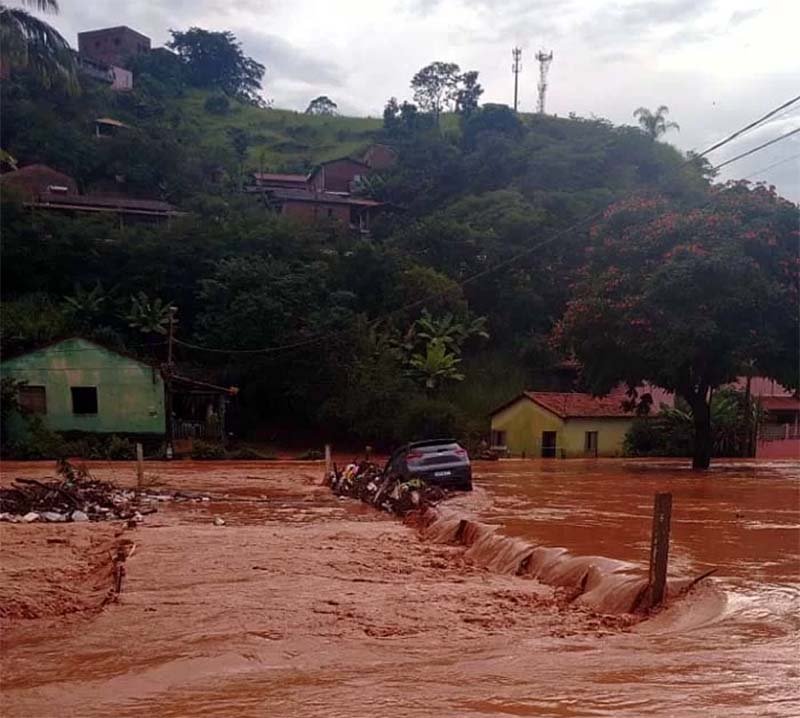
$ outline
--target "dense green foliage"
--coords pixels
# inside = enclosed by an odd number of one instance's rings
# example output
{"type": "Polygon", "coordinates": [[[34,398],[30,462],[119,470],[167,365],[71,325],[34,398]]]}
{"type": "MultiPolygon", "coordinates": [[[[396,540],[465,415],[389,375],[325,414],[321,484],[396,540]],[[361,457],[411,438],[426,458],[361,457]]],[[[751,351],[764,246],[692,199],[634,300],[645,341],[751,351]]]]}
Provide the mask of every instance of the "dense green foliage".
{"type": "MultiPolygon", "coordinates": [[[[630,456],[693,456],[695,439],[692,413],[688,405],[678,399],[677,407],[663,407],[654,415],[637,419],[625,437],[625,453],[630,456]]],[[[731,388],[723,388],[713,395],[710,406],[713,456],[734,457],[749,457],[760,417],[757,401],[751,400],[748,404],[745,392],[731,388]]]]}
{"type": "Polygon", "coordinates": [[[454,95],[460,114],[442,114],[440,122],[409,103],[388,102],[383,121],[255,108],[215,81],[196,88],[187,78],[182,59],[157,51],[135,61],[136,89],[123,95],[86,83],[78,99],[46,91],[24,74],[2,83],[3,124],[1,145],[25,164],[42,162],[73,175],[84,190],[105,189],[165,198],[187,212],[166,226],[120,225],[112,220],[71,218],[31,212],[5,197],[2,220],[2,350],[19,351],[49,338],[78,331],[163,360],[165,307],[178,306],[177,362],[185,368],[227,385],[239,385],[243,431],[255,440],[310,445],[309,437],[365,441],[379,447],[426,433],[448,433],[475,440],[487,430],[487,412],[523,388],[556,386],[550,371],[564,359],[549,340],[590,263],[587,216],[641,189],[666,197],[670,207],[697,206],[710,198],[707,165],[685,164],[679,152],[632,127],[616,127],[603,120],[518,115],[502,105],[477,106],[477,75],[461,73],[455,91],[475,91],[474,102],[454,95]],[[364,191],[392,204],[368,238],[331,224],[300,224],[274,214],[239,189],[248,170],[302,172],[321,160],[356,153],[375,140],[393,145],[400,159],[394,168],[369,177],[364,191]],[[122,119],[131,129],[101,140],[92,136],[92,119],[103,114],[122,119]]]}
{"type": "Polygon", "coordinates": [[[702,202],[688,203],[658,195],[639,195],[614,205],[592,229],[586,258],[560,328],[564,346],[574,351],[594,392],[605,393],[622,381],[634,387],[645,381],[673,392],[687,402],[694,419],[694,467],[707,468],[713,449],[709,403],[714,390],[729,383],[748,370],[796,388],[798,381],[798,336],[800,332],[797,241],[798,208],[766,188],[751,189],[740,183],[712,189],[702,202]]]}

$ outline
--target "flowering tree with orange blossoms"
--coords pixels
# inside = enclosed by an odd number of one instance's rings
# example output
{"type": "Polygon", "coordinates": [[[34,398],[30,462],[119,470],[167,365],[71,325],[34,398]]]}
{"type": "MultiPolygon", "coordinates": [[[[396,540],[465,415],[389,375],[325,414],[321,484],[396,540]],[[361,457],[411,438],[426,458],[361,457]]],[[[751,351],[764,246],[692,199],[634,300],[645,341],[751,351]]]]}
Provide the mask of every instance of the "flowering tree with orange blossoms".
{"type": "Polygon", "coordinates": [[[660,196],[638,196],[611,206],[591,230],[584,263],[561,321],[556,326],[554,338],[561,347],[573,352],[584,368],[585,378],[594,393],[604,394],[623,381],[633,388],[647,381],[682,396],[692,410],[694,430],[693,469],[708,469],[712,449],[710,403],[714,390],[730,382],[747,370],[776,380],[788,387],[798,388],[800,359],[800,208],[777,196],[773,188],[739,182],[713,187],[703,204],[683,208],[660,196]]]}

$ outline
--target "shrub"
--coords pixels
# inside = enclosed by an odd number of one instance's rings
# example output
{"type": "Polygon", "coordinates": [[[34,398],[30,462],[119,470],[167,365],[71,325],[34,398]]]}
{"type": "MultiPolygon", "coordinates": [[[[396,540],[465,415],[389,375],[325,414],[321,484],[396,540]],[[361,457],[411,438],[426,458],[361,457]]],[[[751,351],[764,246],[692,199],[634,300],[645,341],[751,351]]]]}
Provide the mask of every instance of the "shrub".
{"type": "Polygon", "coordinates": [[[128,460],[135,459],[136,453],[134,444],[128,439],[113,434],[109,439],[105,452],[106,459],[115,460],[128,460]]]}
{"type": "Polygon", "coordinates": [[[22,438],[8,444],[6,451],[9,458],[25,460],[46,459],[56,459],[66,457],[68,445],[61,436],[47,428],[39,417],[29,417],[26,435],[22,438]]]}
{"type": "Polygon", "coordinates": [[[220,444],[198,440],[193,443],[191,458],[197,460],[218,460],[226,458],[224,447],[220,444]]]}
{"type": "Polygon", "coordinates": [[[226,458],[230,460],[273,460],[277,459],[277,455],[271,451],[262,452],[249,447],[240,447],[226,452],[226,458]]]}
{"type": "Polygon", "coordinates": [[[324,452],[317,450],[313,449],[309,449],[304,452],[297,457],[298,460],[320,460],[324,458],[324,452]]]}
{"type": "Polygon", "coordinates": [[[228,99],[225,95],[212,95],[205,100],[204,105],[205,111],[211,114],[224,115],[228,113],[230,109],[230,103],[228,99]]]}
{"type": "Polygon", "coordinates": [[[452,403],[446,400],[423,397],[415,397],[405,406],[400,423],[402,434],[398,439],[406,441],[428,438],[458,437],[463,434],[464,424],[464,419],[457,407],[452,403]]]}

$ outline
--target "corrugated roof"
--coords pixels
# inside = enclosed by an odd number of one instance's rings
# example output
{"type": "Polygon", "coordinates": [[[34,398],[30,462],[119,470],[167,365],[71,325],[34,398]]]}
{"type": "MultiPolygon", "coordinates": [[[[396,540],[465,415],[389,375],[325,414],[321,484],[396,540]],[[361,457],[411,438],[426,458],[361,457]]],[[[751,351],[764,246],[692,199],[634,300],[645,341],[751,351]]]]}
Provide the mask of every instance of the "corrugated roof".
{"type": "Polygon", "coordinates": [[[154,214],[176,214],[177,210],[174,206],[166,202],[156,200],[69,194],[47,194],[42,196],[38,202],[33,202],[34,206],[84,209],[89,210],[93,209],[100,210],[135,212],[154,214]]]}
{"type": "Polygon", "coordinates": [[[348,195],[325,192],[315,192],[303,189],[277,188],[269,192],[276,198],[280,199],[305,202],[339,204],[352,205],[368,207],[371,206],[378,206],[384,203],[364,198],[358,198],[348,195]]]}
{"type": "Polygon", "coordinates": [[[260,172],[254,172],[253,177],[258,181],[271,181],[299,183],[305,184],[307,180],[307,175],[299,174],[262,173],[260,172]]]}

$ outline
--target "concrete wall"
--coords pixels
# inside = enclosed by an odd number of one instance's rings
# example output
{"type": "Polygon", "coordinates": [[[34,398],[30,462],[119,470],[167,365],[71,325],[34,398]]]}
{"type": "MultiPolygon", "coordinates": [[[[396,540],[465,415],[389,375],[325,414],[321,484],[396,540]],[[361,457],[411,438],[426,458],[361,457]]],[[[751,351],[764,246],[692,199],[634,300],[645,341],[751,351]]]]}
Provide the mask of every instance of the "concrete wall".
{"type": "Polygon", "coordinates": [[[624,436],[632,424],[632,420],[627,418],[599,418],[563,420],[528,399],[523,398],[492,417],[491,426],[492,431],[506,431],[506,445],[511,454],[517,456],[524,454],[529,457],[540,457],[542,448],[542,431],[556,431],[556,455],[561,456],[563,451],[567,457],[585,457],[585,432],[598,431],[598,456],[621,456],[624,436]]]}
{"type": "Polygon", "coordinates": [[[79,53],[108,64],[122,66],[127,58],[150,51],[151,45],[150,38],[127,27],[122,26],[78,33],[79,53]]]}
{"type": "Polygon", "coordinates": [[[368,169],[362,163],[348,159],[342,159],[323,164],[311,179],[312,187],[318,191],[323,191],[347,193],[351,192],[353,181],[356,175],[367,175],[368,169]]]}
{"type": "Polygon", "coordinates": [[[79,431],[109,433],[121,433],[162,434],[165,430],[164,391],[163,381],[157,369],[82,339],[70,339],[15,358],[0,364],[0,375],[27,381],[30,386],[45,386],[47,410],[41,417],[45,425],[56,431],[79,431]],[[97,387],[97,414],[74,414],[73,409],[71,387],[97,387]]]}

